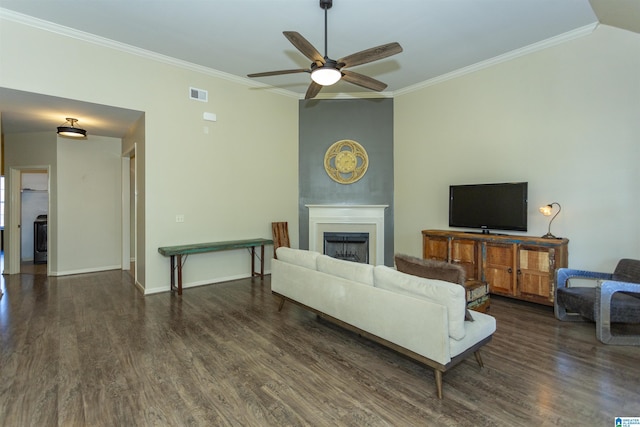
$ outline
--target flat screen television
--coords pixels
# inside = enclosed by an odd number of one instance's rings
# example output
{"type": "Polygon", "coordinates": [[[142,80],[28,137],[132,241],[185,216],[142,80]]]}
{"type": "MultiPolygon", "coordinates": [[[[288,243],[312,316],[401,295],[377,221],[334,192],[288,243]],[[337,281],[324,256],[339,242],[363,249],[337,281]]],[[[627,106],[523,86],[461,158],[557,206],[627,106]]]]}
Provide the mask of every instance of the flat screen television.
{"type": "Polygon", "coordinates": [[[528,187],[528,182],[517,182],[513,183],[478,184],[466,185],[451,185],[449,201],[449,227],[455,227],[481,229],[483,233],[488,233],[492,230],[527,231],[528,187]]]}

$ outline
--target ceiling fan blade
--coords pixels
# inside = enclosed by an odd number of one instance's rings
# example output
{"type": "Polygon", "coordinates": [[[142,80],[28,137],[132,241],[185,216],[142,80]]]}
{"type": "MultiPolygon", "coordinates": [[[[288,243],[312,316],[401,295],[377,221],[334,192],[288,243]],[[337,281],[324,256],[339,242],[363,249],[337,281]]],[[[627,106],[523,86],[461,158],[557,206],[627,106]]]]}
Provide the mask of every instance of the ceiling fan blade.
{"type": "Polygon", "coordinates": [[[368,49],[349,55],[337,61],[339,67],[351,67],[379,60],[402,52],[403,50],[399,43],[394,42],[368,49]]]}
{"type": "Polygon", "coordinates": [[[342,79],[350,83],[372,90],[380,92],[384,90],[387,86],[387,84],[362,74],[346,70],[341,70],[343,75],[342,79]]]}
{"type": "Polygon", "coordinates": [[[292,31],[284,31],[283,33],[288,40],[303,54],[312,61],[320,65],[324,64],[325,61],[324,58],[311,43],[306,40],[303,36],[296,32],[292,31]]]}
{"type": "Polygon", "coordinates": [[[304,72],[310,73],[312,71],[309,69],[291,69],[289,70],[285,70],[273,71],[257,73],[249,74],[247,76],[252,78],[255,77],[276,76],[274,75],[290,74],[304,72]]]}
{"type": "Polygon", "coordinates": [[[311,99],[313,98],[319,93],[323,86],[313,81],[312,81],[308,88],[306,93],[305,95],[305,99],[311,99]]]}

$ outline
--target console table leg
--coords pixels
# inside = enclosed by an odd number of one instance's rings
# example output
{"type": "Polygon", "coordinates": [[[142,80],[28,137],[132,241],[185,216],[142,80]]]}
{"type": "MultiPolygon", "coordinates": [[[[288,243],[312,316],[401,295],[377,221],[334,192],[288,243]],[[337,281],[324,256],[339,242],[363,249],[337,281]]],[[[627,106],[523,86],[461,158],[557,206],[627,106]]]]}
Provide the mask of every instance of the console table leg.
{"type": "Polygon", "coordinates": [[[182,255],[177,255],[177,265],[178,285],[178,295],[182,295],[182,266],[183,268],[182,261],[182,255]]]}
{"type": "Polygon", "coordinates": [[[171,291],[174,291],[175,289],[175,256],[171,254],[170,259],[170,283],[171,291]]]}
{"type": "Polygon", "coordinates": [[[256,255],[255,250],[255,246],[252,246],[250,250],[251,252],[251,277],[258,276],[263,280],[264,278],[264,244],[260,245],[261,249],[260,256],[260,272],[258,273],[255,268],[255,259],[256,255]]]}
{"type": "Polygon", "coordinates": [[[255,247],[252,246],[251,249],[251,275],[252,277],[257,275],[257,273],[255,271],[255,247]]]}

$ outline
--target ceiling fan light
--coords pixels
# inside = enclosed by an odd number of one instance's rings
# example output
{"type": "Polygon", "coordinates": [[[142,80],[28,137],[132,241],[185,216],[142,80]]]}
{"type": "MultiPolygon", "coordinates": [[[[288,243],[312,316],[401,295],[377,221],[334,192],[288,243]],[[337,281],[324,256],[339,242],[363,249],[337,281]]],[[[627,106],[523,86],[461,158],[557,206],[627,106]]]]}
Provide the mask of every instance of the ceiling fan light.
{"type": "Polygon", "coordinates": [[[74,118],[66,118],[67,122],[57,128],[57,135],[62,136],[76,138],[82,138],[86,137],[87,131],[81,128],[75,127],[75,125],[78,120],[74,118]],[[71,124],[68,127],[67,124],[71,124]]]}
{"type": "Polygon", "coordinates": [[[338,82],[342,77],[342,73],[338,69],[330,67],[320,67],[312,71],[311,75],[311,79],[318,84],[325,86],[329,86],[334,84],[338,82]]]}

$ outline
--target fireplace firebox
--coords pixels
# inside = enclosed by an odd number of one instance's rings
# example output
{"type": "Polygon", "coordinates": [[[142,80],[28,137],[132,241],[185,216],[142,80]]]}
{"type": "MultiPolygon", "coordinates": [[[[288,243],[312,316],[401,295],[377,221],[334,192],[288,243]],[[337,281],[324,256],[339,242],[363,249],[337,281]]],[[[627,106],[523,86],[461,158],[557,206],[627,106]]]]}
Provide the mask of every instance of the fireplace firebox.
{"type": "Polygon", "coordinates": [[[351,232],[324,232],[323,241],[323,252],[327,255],[339,259],[362,263],[369,263],[369,233],[351,232]]]}

